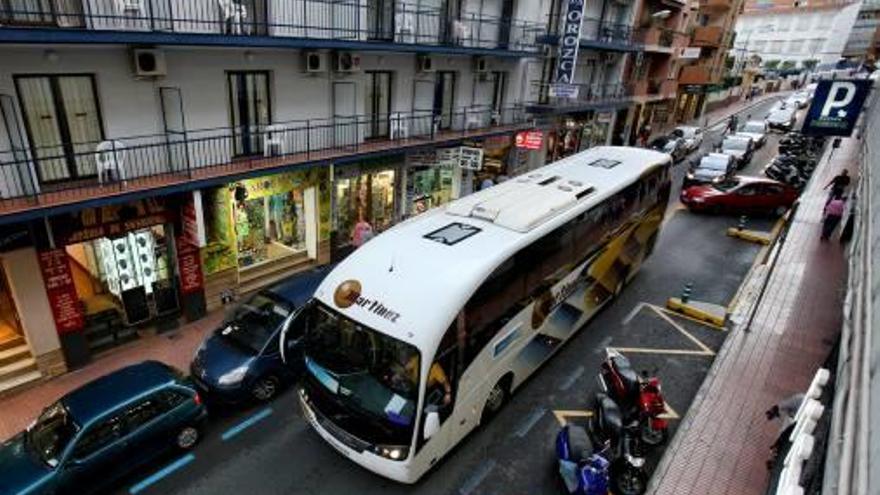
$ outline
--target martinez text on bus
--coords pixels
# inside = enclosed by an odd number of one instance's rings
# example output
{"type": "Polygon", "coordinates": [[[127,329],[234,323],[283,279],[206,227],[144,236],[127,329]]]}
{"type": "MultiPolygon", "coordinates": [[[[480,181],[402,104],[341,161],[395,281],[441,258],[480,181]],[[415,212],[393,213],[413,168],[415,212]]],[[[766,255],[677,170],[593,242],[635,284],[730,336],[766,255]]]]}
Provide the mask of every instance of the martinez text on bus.
{"type": "Polygon", "coordinates": [[[325,279],[311,300],[288,326],[282,341],[282,352],[290,342],[302,340],[305,371],[299,398],[306,417],[321,437],[346,457],[376,473],[403,483],[415,482],[478,425],[492,417],[521,383],[624,287],[654,248],[670,193],[670,155],[642,149],[599,146],[450,203],[402,223],[372,239],[339,264],[325,279]]]}

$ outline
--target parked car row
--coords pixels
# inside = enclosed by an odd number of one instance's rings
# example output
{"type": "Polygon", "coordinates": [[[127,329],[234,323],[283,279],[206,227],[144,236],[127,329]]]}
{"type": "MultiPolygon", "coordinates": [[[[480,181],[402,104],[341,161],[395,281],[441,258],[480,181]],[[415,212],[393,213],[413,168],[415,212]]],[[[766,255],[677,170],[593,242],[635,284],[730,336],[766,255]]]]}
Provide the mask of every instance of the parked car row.
{"type": "MultiPolygon", "coordinates": [[[[0,492],[14,494],[76,494],[102,489],[169,451],[191,449],[199,442],[203,422],[208,414],[205,404],[271,400],[281,390],[295,381],[297,373],[282,363],[280,344],[282,331],[297,332],[289,326],[298,310],[308,301],[332,266],[325,266],[257,293],[231,311],[218,329],[209,335],[198,349],[191,364],[191,377],[161,362],[149,361],[123,368],[95,380],[67,394],[45,409],[28,429],[5,442],[0,449],[0,492]]],[[[298,352],[299,340],[294,337],[285,355],[298,352]]]]}

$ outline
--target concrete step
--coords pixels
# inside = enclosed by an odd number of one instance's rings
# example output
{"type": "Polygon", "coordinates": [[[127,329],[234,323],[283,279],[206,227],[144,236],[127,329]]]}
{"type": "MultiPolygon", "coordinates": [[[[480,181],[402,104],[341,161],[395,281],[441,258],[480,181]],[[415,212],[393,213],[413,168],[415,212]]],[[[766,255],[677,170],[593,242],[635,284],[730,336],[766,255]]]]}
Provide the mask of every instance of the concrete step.
{"type": "Polygon", "coordinates": [[[249,285],[253,282],[268,277],[273,277],[278,271],[286,271],[295,266],[309,261],[308,255],[305,252],[301,253],[297,253],[261,263],[255,266],[249,267],[239,271],[239,282],[240,286],[244,286],[249,285]]]}
{"type": "Polygon", "coordinates": [[[293,264],[279,266],[276,271],[266,273],[258,278],[252,278],[246,281],[240,279],[240,284],[238,290],[239,299],[260,289],[268,287],[289,277],[294,276],[300,271],[311,265],[312,261],[306,257],[293,264]]]}
{"type": "Polygon", "coordinates": [[[4,397],[20,390],[36,384],[42,379],[42,374],[38,371],[34,370],[18,375],[13,378],[4,380],[0,380],[0,397],[4,397]]]}
{"type": "Polygon", "coordinates": [[[37,370],[36,360],[32,357],[18,360],[14,362],[1,367],[0,368],[0,383],[2,383],[33,371],[37,370]]]}
{"type": "Polygon", "coordinates": [[[23,337],[19,336],[15,336],[15,337],[7,339],[0,341],[0,351],[2,351],[20,346],[25,344],[23,337]]]}
{"type": "Polygon", "coordinates": [[[26,359],[31,357],[29,349],[27,345],[23,344],[21,345],[0,351],[0,367],[8,365],[21,360],[26,359]]]}

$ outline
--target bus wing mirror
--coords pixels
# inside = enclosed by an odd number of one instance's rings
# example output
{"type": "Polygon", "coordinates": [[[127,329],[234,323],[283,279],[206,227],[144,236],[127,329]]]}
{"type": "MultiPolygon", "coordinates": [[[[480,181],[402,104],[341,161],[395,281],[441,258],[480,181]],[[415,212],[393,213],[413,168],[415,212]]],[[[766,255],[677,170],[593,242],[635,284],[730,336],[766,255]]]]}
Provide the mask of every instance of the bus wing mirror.
{"type": "Polygon", "coordinates": [[[437,434],[440,428],[440,418],[439,413],[435,411],[432,411],[427,413],[425,420],[423,431],[423,436],[426,441],[437,434]]]}

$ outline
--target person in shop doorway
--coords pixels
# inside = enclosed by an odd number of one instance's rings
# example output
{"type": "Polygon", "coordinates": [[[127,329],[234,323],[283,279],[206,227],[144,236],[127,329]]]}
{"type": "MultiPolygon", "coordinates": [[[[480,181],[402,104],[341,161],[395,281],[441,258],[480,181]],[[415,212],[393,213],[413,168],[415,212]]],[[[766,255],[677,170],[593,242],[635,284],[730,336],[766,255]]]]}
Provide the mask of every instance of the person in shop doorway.
{"type": "Polygon", "coordinates": [[[351,238],[352,245],[357,249],[371,239],[374,235],[374,231],[372,226],[364,217],[363,211],[359,211],[358,216],[359,220],[354,226],[351,238]]]}
{"type": "Polygon", "coordinates": [[[841,195],[836,195],[828,202],[825,208],[825,216],[823,222],[821,240],[827,240],[829,239],[840,222],[845,210],[846,204],[846,197],[841,195]]]}

